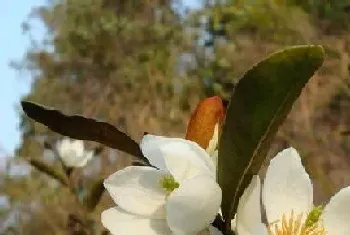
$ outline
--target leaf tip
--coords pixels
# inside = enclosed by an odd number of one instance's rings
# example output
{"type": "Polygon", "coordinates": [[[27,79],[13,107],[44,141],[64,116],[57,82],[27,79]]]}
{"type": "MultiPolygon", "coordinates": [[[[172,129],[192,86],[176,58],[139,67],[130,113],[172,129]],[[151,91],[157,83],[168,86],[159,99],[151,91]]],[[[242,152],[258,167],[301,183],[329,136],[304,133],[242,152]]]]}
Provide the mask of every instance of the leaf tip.
{"type": "Polygon", "coordinates": [[[30,114],[32,113],[33,108],[35,108],[38,106],[33,103],[28,101],[21,101],[21,105],[22,109],[26,115],[28,115],[30,118],[30,114]]]}
{"type": "Polygon", "coordinates": [[[20,104],[21,102],[21,106],[24,112],[28,107],[29,104],[30,106],[30,102],[26,101],[21,101],[20,104]]]}
{"type": "Polygon", "coordinates": [[[325,57],[325,50],[323,46],[321,45],[311,45],[311,46],[314,50],[313,49],[314,53],[314,54],[319,55],[317,56],[322,57],[323,60],[325,57]]]}

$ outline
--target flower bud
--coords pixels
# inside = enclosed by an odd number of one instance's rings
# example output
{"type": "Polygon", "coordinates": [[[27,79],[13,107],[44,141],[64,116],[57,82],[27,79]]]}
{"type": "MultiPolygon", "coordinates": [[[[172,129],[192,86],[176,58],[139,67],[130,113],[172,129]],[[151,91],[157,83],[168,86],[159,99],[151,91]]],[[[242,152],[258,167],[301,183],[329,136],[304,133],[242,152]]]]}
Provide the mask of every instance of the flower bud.
{"type": "Polygon", "coordinates": [[[187,128],[186,139],[193,141],[197,143],[210,154],[214,152],[217,147],[218,143],[220,129],[224,119],[224,114],[225,112],[222,100],[219,96],[214,96],[205,99],[200,102],[197,106],[195,110],[192,114],[187,128]]]}

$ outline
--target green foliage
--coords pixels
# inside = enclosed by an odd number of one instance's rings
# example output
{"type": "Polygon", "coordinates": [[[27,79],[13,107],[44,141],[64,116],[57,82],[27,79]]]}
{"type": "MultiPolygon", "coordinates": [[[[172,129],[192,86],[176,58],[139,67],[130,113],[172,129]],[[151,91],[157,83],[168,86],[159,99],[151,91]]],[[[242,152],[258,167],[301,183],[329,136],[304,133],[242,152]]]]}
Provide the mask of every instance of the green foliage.
{"type": "Polygon", "coordinates": [[[218,180],[223,192],[222,210],[224,218],[226,222],[227,229],[230,229],[231,220],[236,212],[238,201],[244,190],[248,185],[253,175],[258,173],[265,159],[270,146],[279,126],[287,116],[293,104],[300,94],[303,88],[317,69],[322,65],[324,58],[324,52],[322,47],[318,46],[299,46],[290,48],[284,50],[273,54],[256,65],[244,75],[235,88],[232,95],[227,111],[219,146],[218,175],[218,180]]]}
{"type": "Polygon", "coordinates": [[[326,23],[328,24],[327,31],[331,30],[332,31],[338,31],[345,30],[349,28],[349,22],[350,18],[349,16],[350,4],[350,0],[344,0],[340,1],[336,0],[330,0],[326,1],[320,0],[310,0],[306,1],[302,0],[290,0],[294,4],[300,6],[306,11],[310,13],[316,18],[323,21],[327,21],[326,23]]]}
{"type": "Polygon", "coordinates": [[[285,1],[272,0],[274,1],[257,0],[259,1],[242,1],[240,4],[230,3],[214,6],[207,14],[210,18],[209,31],[216,36],[226,36],[234,38],[238,32],[250,33],[266,40],[284,42],[293,41],[297,41],[306,36],[301,34],[310,34],[313,30],[310,24],[308,16],[300,7],[285,3],[285,1]],[[296,19],[304,24],[303,28],[298,27],[295,23],[296,19]],[[311,32],[307,32],[307,30],[311,30],[311,32]]]}

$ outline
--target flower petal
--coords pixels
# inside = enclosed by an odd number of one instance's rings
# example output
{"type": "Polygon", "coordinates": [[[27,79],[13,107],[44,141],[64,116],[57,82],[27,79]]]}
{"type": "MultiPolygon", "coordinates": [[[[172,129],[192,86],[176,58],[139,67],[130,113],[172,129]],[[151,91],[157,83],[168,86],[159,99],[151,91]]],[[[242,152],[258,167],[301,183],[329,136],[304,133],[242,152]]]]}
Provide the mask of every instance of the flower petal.
{"type": "Polygon", "coordinates": [[[166,205],[167,218],[168,224],[172,231],[176,233],[191,233],[198,232],[208,227],[215,218],[219,210],[221,202],[221,190],[219,186],[212,177],[205,175],[201,175],[186,181],[177,189],[172,192],[168,198],[166,205]]]}
{"type": "Polygon", "coordinates": [[[61,158],[63,156],[61,155],[66,155],[66,154],[68,147],[69,143],[69,139],[65,139],[67,138],[63,139],[57,142],[56,144],[56,148],[61,158]]]}
{"type": "Polygon", "coordinates": [[[142,140],[140,145],[143,153],[150,161],[152,165],[164,170],[168,170],[172,174],[176,181],[180,183],[185,180],[200,174],[208,174],[215,178],[215,168],[212,161],[204,149],[201,148],[197,143],[179,138],[171,138],[149,135],[145,135],[142,140]]]}
{"type": "Polygon", "coordinates": [[[322,217],[324,224],[325,229],[328,235],[350,235],[350,222],[349,224],[350,218],[350,186],[340,190],[337,194],[333,196],[328,204],[324,209],[322,217]]]}
{"type": "Polygon", "coordinates": [[[231,221],[231,230],[233,231],[237,231],[237,227],[236,218],[237,214],[236,213],[234,217],[231,221]]]}
{"type": "Polygon", "coordinates": [[[293,209],[294,214],[307,213],[313,208],[313,190],[311,181],[301,162],[300,156],[294,148],[288,148],[278,153],[270,162],[266,175],[262,193],[263,201],[266,211],[267,219],[269,223],[281,219],[283,214],[289,215],[293,209]]]}
{"type": "Polygon", "coordinates": [[[223,234],[220,230],[213,226],[209,226],[209,231],[210,235],[223,235],[223,234]]]}
{"type": "Polygon", "coordinates": [[[101,221],[104,227],[108,229],[113,235],[131,235],[135,234],[150,235],[171,235],[172,233],[168,227],[165,219],[151,219],[131,214],[125,211],[118,207],[114,207],[106,210],[102,212],[101,217],[101,221]]]}
{"type": "Polygon", "coordinates": [[[166,194],[159,184],[159,180],[164,176],[164,172],[150,167],[138,166],[129,166],[109,176],[104,182],[105,187],[117,205],[128,212],[140,215],[151,216],[154,218],[164,218],[165,214],[164,209],[166,194]]]}
{"type": "Polygon", "coordinates": [[[251,235],[260,230],[267,229],[261,221],[260,197],[260,188],[261,188],[259,176],[253,176],[251,182],[244,192],[239,201],[235,222],[230,224],[236,224],[235,229],[239,235],[251,235]]]}
{"type": "Polygon", "coordinates": [[[92,155],[86,154],[89,152],[85,152],[84,147],[84,142],[80,140],[72,140],[72,142],[69,138],[65,138],[58,142],[57,141],[56,147],[60,157],[63,162],[65,166],[72,167],[81,167],[85,166],[90,159],[91,159],[92,155]]]}
{"type": "Polygon", "coordinates": [[[216,152],[217,152],[218,143],[219,139],[219,124],[216,124],[214,128],[214,133],[211,140],[210,140],[207,149],[206,147],[206,151],[209,155],[211,158],[215,153],[216,152]]]}
{"type": "Polygon", "coordinates": [[[70,144],[70,148],[75,151],[76,155],[79,156],[83,156],[84,154],[84,142],[81,140],[73,140],[70,144]]]}
{"type": "Polygon", "coordinates": [[[92,158],[94,154],[94,152],[92,151],[85,151],[84,154],[77,158],[75,162],[75,167],[82,167],[86,165],[92,158]]]}
{"type": "Polygon", "coordinates": [[[257,225],[257,227],[253,228],[255,229],[251,231],[253,232],[249,235],[269,235],[267,228],[265,225],[266,224],[260,223],[261,224],[257,225]]]}

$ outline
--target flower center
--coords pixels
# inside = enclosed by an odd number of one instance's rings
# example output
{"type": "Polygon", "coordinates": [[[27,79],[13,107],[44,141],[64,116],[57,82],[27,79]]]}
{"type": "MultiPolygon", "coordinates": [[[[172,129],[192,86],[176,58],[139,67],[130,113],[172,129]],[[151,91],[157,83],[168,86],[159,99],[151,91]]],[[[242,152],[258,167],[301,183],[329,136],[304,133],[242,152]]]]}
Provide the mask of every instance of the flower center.
{"type": "Polygon", "coordinates": [[[272,223],[268,227],[268,234],[271,235],[327,235],[327,234],[323,226],[322,221],[320,221],[320,216],[322,212],[322,207],[315,207],[307,216],[306,220],[303,219],[303,214],[294,215],[293,210],[289,217],[284,214],[282,217],[282,219],[272,223]]]}
{"type": "Polygon", "coordinates": [[[179,187],[179,183],[175,181],[174,177],[171,175],[165,175],[160,179],[159,184],[160,182],[160,187],[164,189],[167,193],[168,194],[169,194],[174,190],[179,187]]]}

